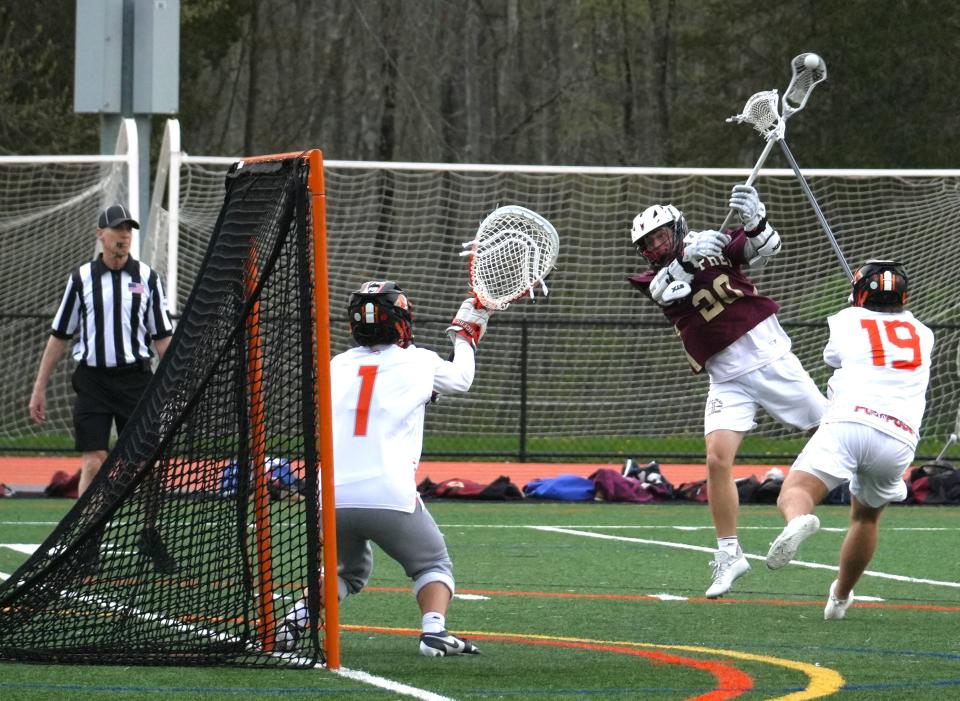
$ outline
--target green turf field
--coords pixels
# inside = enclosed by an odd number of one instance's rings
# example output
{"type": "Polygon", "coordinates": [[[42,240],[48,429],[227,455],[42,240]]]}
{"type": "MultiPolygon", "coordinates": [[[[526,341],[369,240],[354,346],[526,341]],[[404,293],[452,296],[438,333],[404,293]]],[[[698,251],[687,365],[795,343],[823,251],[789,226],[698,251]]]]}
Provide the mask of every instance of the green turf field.
{"type": "MultiPolygon", "coordinates": [[[[351,699],[730,699],[943,699],[960,697],[960,509],[931,507],[893,507],[885,514],[879,551],[856,591],[859,600],[843,621],[825,622],[821,615],[847,519],[844,507],[820,507],[823,530],[803,545],[798,562],[774,573],[766,569],[762,556],[782,524],[774,507],[754,506],[743,508],[741,539],[754,568],[720,601],[703,600],[714,539],[705,505],[666,505],[434,502],[428,505],[444,532],[456,567],[459,590],[448,617],[449,628],[472,639],[483,650],[479,657],[432,659],[419,657],[414,636],[420,618],[402,570],[379,551],[369,590],[342,604],[342,661],[350,678],[319,670],[78,667],[0,663],[0,699],[301,699],[324,698],[351,699]]],[[[39,544],[73,502],[0,499],[0,571],[8,576],[27,555],[4,545],[39,544]]]]}

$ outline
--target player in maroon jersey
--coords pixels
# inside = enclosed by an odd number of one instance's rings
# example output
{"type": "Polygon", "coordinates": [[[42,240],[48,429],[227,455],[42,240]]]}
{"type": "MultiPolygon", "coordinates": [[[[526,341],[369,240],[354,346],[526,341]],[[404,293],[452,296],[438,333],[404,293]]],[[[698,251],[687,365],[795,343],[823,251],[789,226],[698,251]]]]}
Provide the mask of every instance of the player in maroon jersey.
{"type": "Polygon", "coordinates": [[[732,474],[733,463],[744,435],[756,426],[755,416],[758,406],[782,423],[805,431],[817,427],[827,402],[791,350],[791,341],[775,317],[780,305],[758,292],[744,270],[761,266],[781,249],[780,235],[767,221],[765,207],[752,185],[734,186],[729,205],[739,215],[741,226],[724,232],[710,230],[691,233],[681,212],[672,205],[652,205],[633,219],[631,238],[637,249],[652,266],[652,270],[628,278],[632,285],[655,301],[677,330],[694,373],[706,371],[710,381],[704,416],[709,505],[719,545],[713,561],[713,580],[705,595],[710,598],[722,596],[750,567],[737,539],[738,494],[732,474]]]}

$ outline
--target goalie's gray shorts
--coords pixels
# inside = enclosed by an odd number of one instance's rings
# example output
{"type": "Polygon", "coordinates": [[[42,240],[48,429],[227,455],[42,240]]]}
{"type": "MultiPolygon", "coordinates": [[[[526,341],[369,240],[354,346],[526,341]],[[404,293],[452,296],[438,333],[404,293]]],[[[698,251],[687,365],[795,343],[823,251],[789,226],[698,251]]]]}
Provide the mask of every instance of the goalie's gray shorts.
{"type": "Polygon", "coordinates": [[[388,555],[400,564],[414,583],[413,592],[415,597],[425,585],[435,581],[443,582],[453,595],[455,587],[451,561],[441,532],[430,514],[419,500],[412,514],[390,509],[366,508],[337,508],[337,549],[340,598],[360,592],[368,582],[374,564],[370,540],[377,544],[388,555]]]}

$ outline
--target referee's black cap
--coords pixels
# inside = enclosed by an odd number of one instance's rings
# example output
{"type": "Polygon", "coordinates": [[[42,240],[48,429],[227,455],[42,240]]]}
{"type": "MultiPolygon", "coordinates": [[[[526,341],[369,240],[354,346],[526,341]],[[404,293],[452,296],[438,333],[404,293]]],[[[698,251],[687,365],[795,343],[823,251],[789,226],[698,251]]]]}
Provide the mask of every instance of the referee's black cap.
{"type": "Polygon", "coordinates": [[[140,229],[140,225],[131,215],[128,209],[120,204],[115,204],[107,207],[100,212],[98,226],[100,228],[116,228],[125,223],[129,223],[132,228],[140,229]]]}

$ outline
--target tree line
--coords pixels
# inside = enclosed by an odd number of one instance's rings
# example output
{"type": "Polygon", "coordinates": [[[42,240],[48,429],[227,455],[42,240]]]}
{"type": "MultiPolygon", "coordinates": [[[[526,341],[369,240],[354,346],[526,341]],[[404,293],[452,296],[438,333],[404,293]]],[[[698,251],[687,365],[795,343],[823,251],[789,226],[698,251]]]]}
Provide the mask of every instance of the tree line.
{"type": "MultiPolygon", "coordinates": [[[[818,52],[828,64],[828,80],[816,89],[803,114],[790,122],[787,137],[802,166],[852,168],[952,168],[960,162],[955,86],[960,82],[960,5],[942,0],[788,0],[776,3],[729,0],[181,0],[180,113],[185,149],[199,155],[239,155],[321,148],[333,159],[624,166],[751,167],[761,147],[760,136],[747,127],[725,124],[755,91],[787,87],[791,57],[806,51],[818,52]]],[[[99,147],[99,117],[72,113],[76,0],[0,1],[0,154],[94,153],[99,147]]],[[[160,139],[162,117],[157,117],[154,139],[160,139]]],[[[775,150],[769,164],[784,166],[775,150]]]]}

